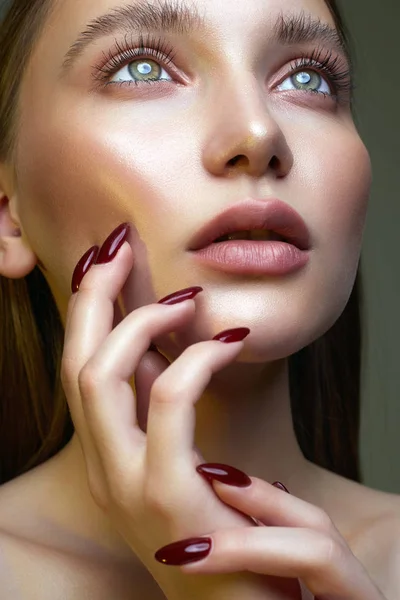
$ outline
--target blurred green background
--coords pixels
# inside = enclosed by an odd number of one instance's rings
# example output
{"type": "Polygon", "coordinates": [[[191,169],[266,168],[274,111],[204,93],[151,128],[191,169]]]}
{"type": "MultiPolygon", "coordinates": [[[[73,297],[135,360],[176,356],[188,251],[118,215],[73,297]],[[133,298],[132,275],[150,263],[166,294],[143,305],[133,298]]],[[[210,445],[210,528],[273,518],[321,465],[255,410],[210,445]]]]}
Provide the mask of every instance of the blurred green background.
{"type": "Polygon", "coordinates": [[[400,356],[399,346],[400,336],[400,252],[398,235],[400,223],[400,109],[398,67],[400,56],[400,37],[398,27],[400,20],[400,3],[395,0],[339,0],[356,54],[356,93],[355,120],[362,138],[370,153],[373,167],[373,182],[363,250],[366,322],[366,337],[364,345],[362,433],[361,443],[362,465],[366,484],[385,491],[400,493],[400,369],[398,363],[400,356]]]}

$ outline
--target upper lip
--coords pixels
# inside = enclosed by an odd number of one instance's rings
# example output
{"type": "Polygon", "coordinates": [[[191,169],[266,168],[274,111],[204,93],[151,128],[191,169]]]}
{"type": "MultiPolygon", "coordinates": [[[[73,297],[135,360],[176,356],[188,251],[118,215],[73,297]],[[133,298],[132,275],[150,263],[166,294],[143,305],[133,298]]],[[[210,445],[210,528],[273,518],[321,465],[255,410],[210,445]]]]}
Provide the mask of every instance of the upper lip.
{"type": "Polygon", "coordinates": [[[265,229],[281,235],[287,242],[296,246],[301,250],[310,250],[310,233],[302,217],[290,206],[276,198],[260,200],[248,199],[229,207],[201,228],[190,242],[189,250],[196,251],[208,246],[221,236],[240,231],[265,229]]]}

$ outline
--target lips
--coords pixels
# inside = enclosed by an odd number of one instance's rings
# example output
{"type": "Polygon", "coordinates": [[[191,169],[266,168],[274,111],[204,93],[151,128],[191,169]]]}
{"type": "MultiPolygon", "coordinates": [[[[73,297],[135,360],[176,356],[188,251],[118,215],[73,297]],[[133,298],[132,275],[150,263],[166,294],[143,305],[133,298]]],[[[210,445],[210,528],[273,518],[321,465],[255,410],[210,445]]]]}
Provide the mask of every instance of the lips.
{"type": "Polygon", "coordinates": [[[249,198],[228,208],[200,229],[191,241],[188,250],[196,251],[204,248],[215,242],[219,238],[234,232],[264,229],[279,235],[286,242],[304,251],[310,249],[310,233],[302,217],[290,206],[278,199],[274,198],[257,200],[249,198]]]}

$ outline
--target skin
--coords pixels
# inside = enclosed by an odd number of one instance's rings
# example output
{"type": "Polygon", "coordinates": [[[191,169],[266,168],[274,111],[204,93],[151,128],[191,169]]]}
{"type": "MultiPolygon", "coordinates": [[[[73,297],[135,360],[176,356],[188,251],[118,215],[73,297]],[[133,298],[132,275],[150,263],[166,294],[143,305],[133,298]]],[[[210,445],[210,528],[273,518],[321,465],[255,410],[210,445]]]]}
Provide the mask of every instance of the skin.
{"type": "MultiPolygon", "coordinates": [[[[0,274],[12,278],[24,277],[40,261],[65,323],[72,274],[78,260],[91,245],[101,245],[113,229],[127,220],[135,226],[130,240],[136,262],[120,296],[124,314],[178,290],[198,284],[205,289],[196,301],[196,316],[182,332],[156,340],[158,346],[171,362],[187,347],[229,328],[245,326],[253,330],[236,362],[216,375],[196,406],[196,444],[208,461],[227,463],[263,480],[284,482],[293,494],[321,507],[344,526],[348,506],[332,500],[326,472],[308,462],[301,453],[292,427],[286,358],[326,332],[344,310],[354,282],[361,249],[371,178],[371,160],[354,124],[349,103],[338,106],[334,100],[300,92],[275,91],[277,86],[290,77],[290,65],[316,47],[311,45],[296,49],[269,47],[265,41],[270,19],[280,11],[305,10],[334,26],[331,15],[323,0],[253,0],[244,4],[223,0],[194,0],[207,17],[207,31],[166,38],[177,52],[177,72],[185,74],[186,83],[118,88],[89,93],[92,67],[114,43],[114,38],[102,38],[86,52],[69,76],[61,81],[56,77],[66,51],[88,21],[120,3],[115,0],[65,0],[59,2],[38,42],[22,84],[20,122],[16,164],[1,164],[0,178],[1,194],[9,198],[0,211],[0,274]],[[273,195],[297,209],[311,230],[312,248],[310,265],[293,276],[274,279],[230,276],[199,268],[186,249],[195,232],[210,219],[248,195],[261,198],[273,195]],[[226,169],[228,161],[240,154],[244,157],[236,166],[226,169]],[[21,238],[11,235],[17,225],[22,231],[21,238]]],[[[76,434],[66,448],[46,465],[53,480],[51,513],[65,528],[106,547],[116,558],[129,556],[130,551],[94,503],[87,488],[83,458],[76,434]],[[73,495],[66,496],[62,483],[67,475],[73,495]]]]}

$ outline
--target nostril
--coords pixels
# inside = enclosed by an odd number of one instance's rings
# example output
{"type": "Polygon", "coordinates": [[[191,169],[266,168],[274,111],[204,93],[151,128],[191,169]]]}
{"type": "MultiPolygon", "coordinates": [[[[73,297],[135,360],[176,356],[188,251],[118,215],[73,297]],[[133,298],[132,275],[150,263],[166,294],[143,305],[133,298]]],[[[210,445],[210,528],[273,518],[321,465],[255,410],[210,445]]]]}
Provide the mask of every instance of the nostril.
{"type": "Polygon", "coordinates": [[[270,163],[271,168],[275,168],[279,166],[279,159],[274,155],[271,160],[270,163]]]}
{"type": "Polygon", "coordinates": [[[246,158],[242,155],[238,155],[227,162],[228,166],[235,166],[239,163],[243,161],[243,159],[246,160],[246,158]]]}

